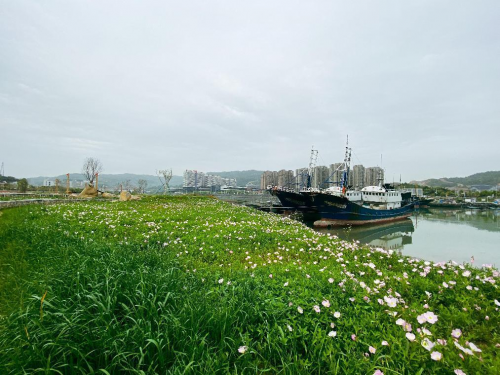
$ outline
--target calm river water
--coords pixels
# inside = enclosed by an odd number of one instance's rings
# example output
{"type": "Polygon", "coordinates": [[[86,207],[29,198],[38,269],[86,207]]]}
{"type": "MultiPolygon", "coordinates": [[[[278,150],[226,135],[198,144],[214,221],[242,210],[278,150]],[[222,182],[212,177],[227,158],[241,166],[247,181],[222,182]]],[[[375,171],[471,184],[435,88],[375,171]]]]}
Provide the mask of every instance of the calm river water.
{"type": "Polygon", "coordinates": [[[460,263],[471,262],[471,257],[474,257],[474,265],[480,267],[484,264],[491,264],[500,268],[500,210],[461,210],[439,209],[421,209],[409,219],[389,224],[375,226],[329,229],[316,229],[320,232],[328,232],[347,240],[358,240],[363,243],[378,247],[400,251],[402,254],[432,261],[447,261],[452,260],[460,263]]]}

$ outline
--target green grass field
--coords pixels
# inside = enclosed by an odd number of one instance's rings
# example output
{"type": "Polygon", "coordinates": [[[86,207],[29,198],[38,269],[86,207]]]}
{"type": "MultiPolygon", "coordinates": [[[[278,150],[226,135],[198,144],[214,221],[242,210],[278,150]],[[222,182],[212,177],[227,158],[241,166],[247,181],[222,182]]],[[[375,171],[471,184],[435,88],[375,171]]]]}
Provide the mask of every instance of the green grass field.
{"type": "Polygon", "coordinates": [[[479,269],[451,263],[441,264],[404,257],[389,251],[370,249],[315,232],[299,223],[282,217],[199,197],[153,197],[134,202],[95,202],[23,207],[0,211],[0,373],[96,373],[249,374],[253,373],[282,374],[496,374],[500,373],[499,294],[497,286],[499,274],[495,269],[479,269]]]}

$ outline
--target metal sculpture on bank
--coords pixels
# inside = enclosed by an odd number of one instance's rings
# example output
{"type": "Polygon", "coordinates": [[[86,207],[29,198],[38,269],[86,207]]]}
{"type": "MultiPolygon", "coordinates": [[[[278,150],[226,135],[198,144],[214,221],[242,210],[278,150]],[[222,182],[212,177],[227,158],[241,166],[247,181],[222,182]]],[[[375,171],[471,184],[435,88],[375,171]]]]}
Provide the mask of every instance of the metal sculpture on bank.
{"type": "Polygon", "coordinates": [[[164,192],[164,196],[165,194],[166,196],[169,191],[169,183],[172,177],[172,169],[168,169],[170,170],[162,170],[156,171],[157,174],[161,184],[162,184],[164,192]]]}

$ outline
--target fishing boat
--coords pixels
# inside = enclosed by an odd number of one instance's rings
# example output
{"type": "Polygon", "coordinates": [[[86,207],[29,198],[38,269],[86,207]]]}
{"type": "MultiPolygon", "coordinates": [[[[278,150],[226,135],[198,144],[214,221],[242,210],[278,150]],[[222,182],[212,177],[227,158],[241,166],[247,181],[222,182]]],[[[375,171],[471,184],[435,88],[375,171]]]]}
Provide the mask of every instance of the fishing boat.
{"type": "Polygon", "coordinates": [[[413,213],[414,207],[414,203],[409,203],[405,205],[401,205],[402,200],[400,191],[388,190],[381,186],[369,186],[361,189],[361,201],[351,201],[344,195],[338,196],[325,193],[315,193],[311,194],[311,198],[315,204],[316,209],[320,218],[313,225],[323,227],[353,225],[363,225],[377,223],[384,223],[404,219],[408,217],[413,213]]]}
{"type": "MultiPolygon", "coordinates": [[[[384,223],[404,219],[410,216],[414,210],[415,202],[403,200],[401,192],[386,188],[383,184],[383,178],[379,176],[379,186],[367,186],[360,190],[350,190],[348,186],[348,179],[350,170],[351,150],[347,144],[345,154],[344,161],[341,165],[341,180],[338,185],[325,189],[316,189],[308,187],[297,192],[284,192],[284,189],[275,189],[270,191],[284,204],[302,211],[306,211],[317,216],[313,226],[324,227],[354,225],[363,225],[377,223],[384,223]]],[[[311,163],[308,171],[312,172],[311,163]]]]}

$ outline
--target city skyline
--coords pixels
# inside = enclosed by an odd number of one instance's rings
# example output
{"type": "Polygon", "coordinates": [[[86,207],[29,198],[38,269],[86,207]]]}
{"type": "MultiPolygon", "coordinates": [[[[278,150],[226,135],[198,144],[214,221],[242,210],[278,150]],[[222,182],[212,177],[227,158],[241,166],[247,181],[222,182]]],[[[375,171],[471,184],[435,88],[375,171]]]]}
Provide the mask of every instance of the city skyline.
{"type": "MultiPolygon", "coordinates": [[[[262,173],[260,185],[260,189],[265,189],[269,186],[276,186],[300,190],[308,185],[307,177],[309,173],[309,168],[299,168],[295,170],[285,170],[273,171],[267,170],[262,173]]],[[[365,167],[362,165],[356,165],[351,167],[348,175],[348,185],[356,189],[360,189],[366,186],[378,185],[380,180],[384,181],[385,173],[383,169],[379,167],[365,167]]],[[[310,183],[312,188],[325,188],[333,186],[339,186],[342,176],[342,171],[343,163],[335,163],[328,166],[314,166],[312,173],[312,177],[310,183]]]]}

